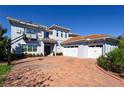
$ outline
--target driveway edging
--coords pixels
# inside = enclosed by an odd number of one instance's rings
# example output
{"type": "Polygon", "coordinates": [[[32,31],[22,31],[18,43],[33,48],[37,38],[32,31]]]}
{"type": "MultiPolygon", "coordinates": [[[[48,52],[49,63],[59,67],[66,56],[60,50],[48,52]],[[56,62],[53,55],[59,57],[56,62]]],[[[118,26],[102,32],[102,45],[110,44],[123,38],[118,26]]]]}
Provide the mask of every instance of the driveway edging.
{"type": "Polygon", "coordinates": [[[98,67],[97,63],[95,63],[95,66],[101,71],[111,77],[115,78],[115,79],[120,81],[124,83],[124,80],[114,75],[109,73],[103,69],[99,66],[98,67]]]}

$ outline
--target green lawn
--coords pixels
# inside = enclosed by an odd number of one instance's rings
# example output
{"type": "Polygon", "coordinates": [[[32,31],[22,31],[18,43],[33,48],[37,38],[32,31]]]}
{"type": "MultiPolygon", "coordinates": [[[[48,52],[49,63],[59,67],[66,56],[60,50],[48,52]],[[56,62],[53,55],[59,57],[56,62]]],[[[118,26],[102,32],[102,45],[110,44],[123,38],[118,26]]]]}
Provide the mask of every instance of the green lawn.
{"type": "Polygon", "coordinates": [[[3,84],[6,76],[7,74],[11,69],[11,65],[8,65],[4,63],[5,64],[1,64],[0,62],[0,86],[1,88],[3,84]]]}

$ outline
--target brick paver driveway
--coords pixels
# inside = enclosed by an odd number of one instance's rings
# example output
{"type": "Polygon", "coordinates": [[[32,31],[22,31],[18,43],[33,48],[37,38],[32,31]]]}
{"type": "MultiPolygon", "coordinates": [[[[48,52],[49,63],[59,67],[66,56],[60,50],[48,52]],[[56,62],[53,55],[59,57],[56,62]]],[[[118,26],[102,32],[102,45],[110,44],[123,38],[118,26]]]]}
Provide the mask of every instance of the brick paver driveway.
{"type": "Polygon", "coordinates": [[[63,86],[68,87],[79,86],[79,87],[86,86],[84,87],[91,86],[124,86],[124,83],[112,77],[111,77],[104,73],[99,70],[95,65],[96,60],[92,59],[81,59],[70,57],[64,57],[61,56],[57,57],[47,57],[29,58],[18,61],[19,62],[15,65],[13,67],[11,71],[8,75],[6,80],[4,86],[45,86],[56,86],[60,87],[63,86]]]}

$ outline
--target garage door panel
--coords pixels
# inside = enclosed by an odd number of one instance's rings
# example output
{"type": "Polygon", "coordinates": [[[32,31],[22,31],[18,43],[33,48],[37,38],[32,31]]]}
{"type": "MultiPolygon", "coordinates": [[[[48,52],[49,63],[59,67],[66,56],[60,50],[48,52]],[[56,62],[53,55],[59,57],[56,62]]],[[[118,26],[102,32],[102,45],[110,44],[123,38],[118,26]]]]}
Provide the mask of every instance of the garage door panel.
{"type": "Polygon", "coordinates": [[[102,47],[89,47],[88,50],[88,57],[91,58],[97,58],[102,55],[102,47]]]}
{"type": "Polygon", "coordinates": [[[78,55],[78,48],[64,48],[63,55],[66,56],[70,56],[77,57],[78,55]]]}

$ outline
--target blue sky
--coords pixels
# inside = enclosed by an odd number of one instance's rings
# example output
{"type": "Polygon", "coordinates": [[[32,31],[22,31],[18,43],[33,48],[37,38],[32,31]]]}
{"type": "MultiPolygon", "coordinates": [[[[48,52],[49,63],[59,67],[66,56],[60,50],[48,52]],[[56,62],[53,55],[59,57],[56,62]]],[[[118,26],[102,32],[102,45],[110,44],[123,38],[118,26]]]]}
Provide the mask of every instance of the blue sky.
{"type": "Polygon", "coordinates": [[[5,16],[10,16],[14,18],[21,19],[34,22],[34,23],[38,23],[43,25],[50,26],[53,24],[61,25],[62,26],[72,29],[72,32],[82,35],[97,34],[104,34],[119,35],[124,33],[124,6],[85,6],[45,6],[41,5],[43,6],[0,6],[0,23],[5,27],[9,30],[8,31],[7,35],[10,36],[10,26],[5,16]]]}

